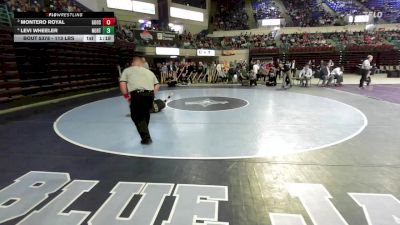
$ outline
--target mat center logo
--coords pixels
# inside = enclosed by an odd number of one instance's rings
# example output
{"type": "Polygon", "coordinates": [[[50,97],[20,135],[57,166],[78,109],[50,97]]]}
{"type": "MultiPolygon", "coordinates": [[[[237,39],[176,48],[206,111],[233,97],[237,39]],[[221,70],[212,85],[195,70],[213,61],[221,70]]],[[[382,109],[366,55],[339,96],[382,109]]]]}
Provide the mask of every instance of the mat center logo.
{"type": "Polygon", "coordinates": [[[185,105],[200,105],[204,107],[207,107],[211,105],[222,104],[227,104],[230,102],[226,101],[215,101],[208,98],[209,99],[207,99],[200,101],[189,102],[185,102],[185,105]]]}
{"type": "Polygon", "coordinates": [[[226,97],[195,97],[191,98],[185,98],[172,101],[168,103],[169,107],[181,110],[196,111],[214,111],[229,110],[243,107],[249,104],[248,102],[242,99],[226,97]]]}

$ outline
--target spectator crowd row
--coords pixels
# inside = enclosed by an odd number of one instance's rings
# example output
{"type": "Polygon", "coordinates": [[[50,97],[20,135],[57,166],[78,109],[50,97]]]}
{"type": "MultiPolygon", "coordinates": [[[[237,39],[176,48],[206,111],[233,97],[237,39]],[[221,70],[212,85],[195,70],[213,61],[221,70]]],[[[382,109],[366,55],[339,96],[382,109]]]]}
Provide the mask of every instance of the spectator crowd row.
{"type": "Polygon", "coordinates": [[[280,18],[282,13],[281,10],[274,0],[254,0],[252,3],[254,17],[256,20],[267,19],[271,19],[280,18]]]}
{"type": "Polygon", "coordinates": [[[249,85],[258,85],[256,84],[262,82],[269,86],[276,86],[278,80],[281,80],[282,89],[293,85],[295,80],[299,81],[301,86],[308,86],[312,77],[319,78],[322,82],[321,86],[332,85],[341,85],[343,81],[343,74],[344,68],[340,65],[336,65],[333,60],[326,61],[322,61],[311,60],[304,64],[299,64],[294,60],[281,61],[279,58],[275,59],[271,59],[253,60],[248,63],[247,60],[221,61],[206,62],[193,60],[189,61],[174,61],[159,63],[155,65],[150,65],[151,70],[155,73],[161,83],[165,83],[172,88],[178,84],[185,85],[202,82],[207,83],[225,82],[229,83],[240,82],[243,84],[247,81],[249,85]]]}
{"type": "Polygon", "coordinates": [[[129,40],[133,40],[137,45],[171,47],[175,47],[193,49],[205,48],[206,49],[258,49],[281,48],[285,49],[307,47],[331,47],[362,46],[369,46],[392,45],[400,44],[400,31],[387,31],[365,32],[344,32],[322,33],[305,33],[283,34],[270,33],[264,34],[241,33],[239,36],[223,37],[208,37],[205,32],[197,34],[192,34],[189,32],[185,32],[178,36],[177,42],[144,42],[140,40],[136,40],[133,35],[134,30],[128,30],[122,29],[125,34],[130,34],[129,40]]]}
{"type": "Polygon", "coordinates": [[[345,32],[323,33],[317,33],[309,34],[311,33],[293,34],[282,34],[280,39],[282,43],[285,47],[316,47],[331,46],[340,45],[344,46],[361,45],[372,45],[376,46],[388,44],[400,40],[400,31],[377,31],[375,32],[345,32]]]}
{"type": "Polygon", "coordinates": [[[211,19],[211,24],[213,24],[214,30],[245,30],[249,29],[248,21],[249,17],[245,10],[244,5],[244,0],[225,0],[221,1],[217,1],[218,6],[217,7],[217,11],[211,19]]]}
{"type": "Polygon", "coordinates": [[[204,32],[193,36],[190,32],[188,33],[184,32],[179,38],[182,42],[183,48],[201,48],[224,49],[234,49],[257,48],[272,48],[277,47],[273,33],[265,34],[260,34],[242,33],[238,36],[215,38],[207,37],[204,32]]]}
{"type": "Polygon", "coordinates": [[[35,12],[82,12],[87,11],[84,7],[75,1],[71,0],[52,0],[46,1],[45,5],[41,4],[37,1],[25,0],[0,0],[0,3],[2,3],[6,5],[9,11],[14,12],[26,12],[30,11],[35,12]]]}

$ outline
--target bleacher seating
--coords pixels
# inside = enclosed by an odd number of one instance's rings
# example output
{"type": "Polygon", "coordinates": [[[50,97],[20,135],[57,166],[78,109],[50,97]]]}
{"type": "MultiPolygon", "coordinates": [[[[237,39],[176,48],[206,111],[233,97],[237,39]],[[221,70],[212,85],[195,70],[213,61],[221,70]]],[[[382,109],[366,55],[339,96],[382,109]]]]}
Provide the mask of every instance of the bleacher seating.
{"type": "Polygon", "coordinates": [[[346,47],[346,51],[352,51],[350,52],[360,51],[364,52],[371,51],[376,51],[380,52],[393,50],[394,48],[394,46],[392,45],[378,45],[374,46],[368,45],[350,45],[346,47]]]}
{"type": "Polygon", "coordinates": [[[370,9],[374,11],[379,11],[383,12],[383,19],[389,22],[395,23],[399,23],[400,21],[400,1],[398,0],[369,0],[365,2],[365,5],[370,9]]]}
{"type": "Polygon", "coordinates": [[[23,90],[20,83],[19,74],[17,70],[15,48],[14,50],[11,29],[10,27],[0,26],[0,60],[1,67],[0,70],[0,102],[4,102],[17,99],[22,97],[22,92],[23,90]]]}
{"type": "MultiPolygon", "coordinates": [[[[14,43],[11,24],[9,21],[13,16],[13,10],[18,10],[25,9],[29,11],[43,8],[44,6],[36,2],[27,8],[26,3],[7,1],[7,5],[0,5],[0,23],[0,103],[8,102],[26,97],[39,96],[43,96],[51,94],[59,94],[73,91],[82,90],[116,87],[118,83],[118,75],[117,64],[124,66],[135,50],[135,45],[131,42],[121,39],[118,35],[113,46],[105,43],[38,43],[34,44],[22,43],[14,43]]],[[[72,0],[65,1],[51,0],[46,10],[69,11],[85,11],[88,10],[78,3],[72,0]]]]}
{"type": "Polygon", "coordinates": [[[334,0],[324,0],[325,3],[334,11],[341,14],[360,14],[362,11],[362,7],[352,0],[338,0],[340,1],[334,0]]]}
{"type": "Polygon", "coordinates": [[[329,24],[330,25],[334,23],[334,19],[327,14],[317,0],[301,1],[303,0],[285,0],[283,2],[292,20],[292,24],[287,24],[290,26],[308,27],[309,26],[320,26],[329,24]]]}
{"type": "Polygon", "coordinates": [[[249,29],[248,21],[249,17],[246,12],[244,8],[244,0],[222,0],[217,2],[217,9],[215,14],[212,18],[214,30],[245,30],[249,29]]]}
{"type": "Polygon", "coordinates": [[[256,20],[267,19],[271,19],[278,18],[281,16],[281,12],[275,1],[271,0],[253,0],[252,2],[252,6],[254,14],[254,16],[256,20]]]}
{"type": "Polygon", "coordinates": [[[114,46],[106,44],[74,43],[51,43],[37,44],[13,43],[11,27],[1,27],[0,28],[0,49],[2,53],[0,60],[1,64],[0,77],[0,103],[7,102],[29,96],[38,96],[52,94],[59,94],[78,90],[116,87],[118,83],[118,71],[116,65],[122,62],[126,62],[133,52],[134,47],[131,43],[117,42],[114,46]]]}
{"type": "Polygon", "coordinates": [[[263,54],[279,54],[279,48],[251,48],[250,50],[250,54],[254,55],[263,54]]]}
{"type": "Polygon", "coordinates": [[[289,48],[289,52],[305,52],[303,53],[310,52],[331,52],[335,51],[335,48],[330,46],[320,46],[318,47],[297,47],[289,48]]]}

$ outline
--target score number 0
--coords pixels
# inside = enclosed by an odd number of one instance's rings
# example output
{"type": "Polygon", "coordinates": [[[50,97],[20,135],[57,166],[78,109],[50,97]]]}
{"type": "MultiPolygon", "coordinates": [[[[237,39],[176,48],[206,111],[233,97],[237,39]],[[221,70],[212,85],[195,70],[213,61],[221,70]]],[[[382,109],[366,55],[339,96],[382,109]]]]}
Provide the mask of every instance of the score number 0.
{"type": "Polygon", "coordinates": [[[103,18],[102,23],[103,21],[103,26],[114,26],[115,24],[115,18],[103,18]]]}

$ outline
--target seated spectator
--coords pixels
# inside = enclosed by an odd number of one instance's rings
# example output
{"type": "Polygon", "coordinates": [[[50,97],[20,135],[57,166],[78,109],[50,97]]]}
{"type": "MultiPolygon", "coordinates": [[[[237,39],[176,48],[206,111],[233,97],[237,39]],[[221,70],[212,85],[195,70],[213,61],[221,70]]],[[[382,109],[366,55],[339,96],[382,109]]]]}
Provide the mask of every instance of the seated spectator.
{"type": "Polygon", "coordinates": [[[323,34],[319,33],[310,34],[306,33],[299,34],[295,33],[296,34],[287,34],[289,35],[283,34],[281,36],[281,41],[285,48],[302,47],[321,47],[325,46],[329,47],[331,46],[326,39],[323,34]]]}
{"type": "Polygon", "coordinates": [[[166,79],[166,84],[167,82],[168,87],[175,87],[177,83],[177,80],[174,78],[172,73],[168,73],[168,75],[166,79]]]}
{"type": "Polygon", "coordinates": [[[333,79],[333,76],[331,76],[331,73],[327,62],[324,62],[322,65],[320,72],[320,79],[322,79],[323,80],[322,85],[322,87],[329,86],[333,79]]]}
{"type": "Polygon", "coordinates": [[[304,68],[300,71],[299,77],[301,84],[301,86],[305,86],[306,88],[308,86],[308,82],[311,80],[313,72],[312,71],[309,65],[307,63],[304,68]]]}
{"type": "Polygon", "coordinates": [[[276,86],[277,84],[277,78],[276,74],[275,70],[276,71],[274,67],[271,67],[268,73],[267,77],[266,86],[276,86]]]}

